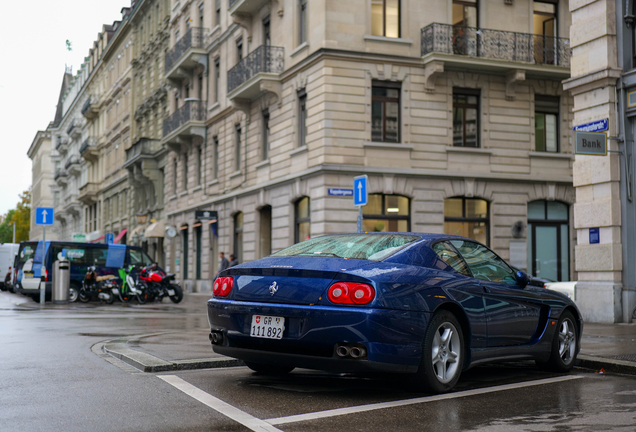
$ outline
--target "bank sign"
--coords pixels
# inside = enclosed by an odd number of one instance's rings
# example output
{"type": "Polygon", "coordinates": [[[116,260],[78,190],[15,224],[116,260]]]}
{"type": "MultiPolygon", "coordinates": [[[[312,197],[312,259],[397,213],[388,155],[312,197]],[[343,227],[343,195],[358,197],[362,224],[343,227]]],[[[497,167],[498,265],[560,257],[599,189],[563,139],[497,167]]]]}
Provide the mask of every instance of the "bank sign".
{"type": "Polygon", "coordinates": [[[602,132],[591,132],[575,131],[575,154],[605,156],[607,155],[607,135],[602,132]]]}

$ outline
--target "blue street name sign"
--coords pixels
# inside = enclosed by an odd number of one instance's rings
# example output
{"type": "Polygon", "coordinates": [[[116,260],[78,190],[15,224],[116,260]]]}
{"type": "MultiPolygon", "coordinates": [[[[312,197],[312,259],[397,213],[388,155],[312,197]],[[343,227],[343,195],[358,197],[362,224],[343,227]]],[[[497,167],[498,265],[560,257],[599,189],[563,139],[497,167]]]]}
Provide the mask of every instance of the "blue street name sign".
{"type": "Polygon", "coordinates": [[[596,121],[576,126],[573,127],[573,131],[594,132],[598,132],[607,131],[609,127],[608,119],[604,119],[596,121]]]}
{"type": "Polygon", "coordinates": [[[362,206],[367,205],[368,201],[367,188],[368,179],[367,175],[360,176],[354,177],[354,206],[362,206]]]}
{"type": "Polygon", "coordinates": [[[589,243],[592,244],[596,244],[600,243],[600,229],[598,228],[590,228],[589,231],[589,243]]]}
{"type": "Polygon", "coordinates": [[[328,195],[339,196],[353,196],[353,189],[343,188],[329,188],[328,191],[328,195]]]}
{"type": "Polygon", "coordinates": [[[54,208],[36,208],[35,224],[38,225],[52,226],[54,221],[54,208]]]}

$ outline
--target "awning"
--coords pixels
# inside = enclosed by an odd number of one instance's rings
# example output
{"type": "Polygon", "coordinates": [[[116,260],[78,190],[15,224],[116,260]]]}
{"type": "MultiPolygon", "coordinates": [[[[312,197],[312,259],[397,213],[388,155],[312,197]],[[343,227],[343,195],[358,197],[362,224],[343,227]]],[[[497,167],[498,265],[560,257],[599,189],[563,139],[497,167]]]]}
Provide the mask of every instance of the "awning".
{"type": "Polygon", "coordinates": [[[149,225],[146,229],[144,234],[146,238],[163,238],[165,235],[165,220],[159,220],[149,225]]]}
{"type": "Polygon", "coordinates": [[[101,235],[101,236],[95,239],[89,241],[89,243],[97,243],[101,241],[105,238],[105,235],[101,235]]]}
{"type": "Polygon", "coordinates": [[[145,229],[145,225],[139,225],[130,231],[128,238],[132,240],[132,239],[134,236],[135,235],[140,235],[143,231],[145,229]]]}
{"type": "Polygon", "coordinates": [[[114,240],[114,244],[118,244],[118,243],[121,239],[126,233],[127,232],[127,228],[124,228],[117,236],[114,240]]]}

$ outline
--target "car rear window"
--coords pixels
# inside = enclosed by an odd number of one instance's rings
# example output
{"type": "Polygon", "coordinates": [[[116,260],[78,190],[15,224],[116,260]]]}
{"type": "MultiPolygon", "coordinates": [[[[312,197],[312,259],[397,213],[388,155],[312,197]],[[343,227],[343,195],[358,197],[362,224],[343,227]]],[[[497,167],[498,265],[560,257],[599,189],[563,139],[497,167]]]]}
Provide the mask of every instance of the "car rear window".
{"type": "Polygon", "coordinates": [[[349,234],[345,235],[325,236],[304,241],[284,249],[271,255],[273,257],[310,256],[368,260],[375,261],[382,261],[413,242],[420,240],[419,236],[403,234],[349,234]]]}
{"type": "Polygon", "coordinates": [[[20,245],[20,250],[18,256],[18,263],[20,267],[30,259],[32,259],[34,256],[37,244],[38,243],[31,243],[27,244],[20,245]]]}

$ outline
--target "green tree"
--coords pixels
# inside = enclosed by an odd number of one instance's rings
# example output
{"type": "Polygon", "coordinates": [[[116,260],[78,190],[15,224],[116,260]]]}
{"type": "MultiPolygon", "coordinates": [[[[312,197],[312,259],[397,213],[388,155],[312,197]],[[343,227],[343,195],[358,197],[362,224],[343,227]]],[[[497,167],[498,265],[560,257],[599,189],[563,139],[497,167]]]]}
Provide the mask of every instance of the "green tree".
{"type": "Polygon", "coordinates": [[[29,239],[30,230],[31,194],[29,189],[19,195],[20,200],[17,204],[16,209],[9,210],[1,219],[0,226],[0,242],[5,243],[10,243],[13,238],[13,225],[15,222],[16,232],[16,242],[25,241],[29,239]]]}

